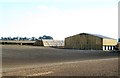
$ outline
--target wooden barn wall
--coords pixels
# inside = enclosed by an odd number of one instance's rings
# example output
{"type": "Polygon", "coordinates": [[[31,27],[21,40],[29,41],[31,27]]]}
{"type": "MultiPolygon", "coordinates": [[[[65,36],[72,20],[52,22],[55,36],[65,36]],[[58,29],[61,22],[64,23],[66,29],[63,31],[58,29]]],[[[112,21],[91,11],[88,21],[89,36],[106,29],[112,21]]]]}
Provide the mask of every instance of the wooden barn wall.
{"type": "Polygon", "coordinates": [[[77,35],[65,38],[65,48],[71,48],[75,49],[88,50],[102,50],[102,39],[98,37],[87,34],[80,34],[82,35],[77,35]]]}

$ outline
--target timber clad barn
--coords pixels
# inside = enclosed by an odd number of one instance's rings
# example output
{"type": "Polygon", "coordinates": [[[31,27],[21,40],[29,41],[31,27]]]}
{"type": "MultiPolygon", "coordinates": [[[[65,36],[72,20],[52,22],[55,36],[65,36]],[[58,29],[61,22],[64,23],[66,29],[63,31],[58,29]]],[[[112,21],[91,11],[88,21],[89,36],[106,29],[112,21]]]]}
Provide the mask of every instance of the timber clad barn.
{"type": "Polygon", "coordinates": [[[100,35],[92,34],[84,33],[80,33],[82,34],[79,34],[65,38],[65,48],[79,49],[84,50],[114,50],[115,46],[116,44],[117,46],[117,40],[115,39],[100,35]]]}

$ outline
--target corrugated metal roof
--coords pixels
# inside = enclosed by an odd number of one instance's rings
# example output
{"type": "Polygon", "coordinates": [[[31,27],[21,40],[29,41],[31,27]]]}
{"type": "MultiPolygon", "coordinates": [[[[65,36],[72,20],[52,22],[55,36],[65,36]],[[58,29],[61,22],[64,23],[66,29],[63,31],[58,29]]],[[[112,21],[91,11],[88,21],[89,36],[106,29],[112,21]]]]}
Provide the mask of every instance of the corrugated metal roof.
{"type": "Polygon", "coordinates": [[[95,36],[102,38],[111,39],[115,39],[113,38],[112,38],[105,36],[97,34],[85,33],[80,33],[83,34],[89,34],[95,36]]]}
{"type": "Polygon", "coordinates": [[[64,46],[64,41],[63,40],[59,40],[47,39],[43,39],[41,40],[37,40],[35,44],[35,45],[46,46],[64,46]]]}
{"type": "Polygon", "coordinates": [[[43,45],[46,46],[64,46],[64,41],[60,40],[47,40],[43,39],[42,42],[43,40],[43,45]]]}
{"type": "Polygon", "coordinates": [[[112,38],[105,36],[97,34],[92,34],[94,35],[102,38],[112,39],[114,38],[112,38]]]}

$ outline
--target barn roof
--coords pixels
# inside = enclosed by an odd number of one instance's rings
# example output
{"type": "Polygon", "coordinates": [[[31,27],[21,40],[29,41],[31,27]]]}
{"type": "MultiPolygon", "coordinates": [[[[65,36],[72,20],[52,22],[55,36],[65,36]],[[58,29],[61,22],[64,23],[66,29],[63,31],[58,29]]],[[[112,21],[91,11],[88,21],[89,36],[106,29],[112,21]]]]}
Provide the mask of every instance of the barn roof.
{"type": "Polygon", "coordinates": [[[114,38],[112,38],[105,36],[97,34],[92,34],[94,35],[102,38],[112,39],[114,38]]]}
{"type": "Polygon", "coordinates": [[[82,34],[89,34],[95,36],[106,39],[115,39],[113,38],[112,38],[105,36],[97,34],[85,33],[79,33],[82,34]]]}
{"type": "Polygon", "coordinates": [[[43,39],[42,40],[38,40],[36,43],[40,43],[39,45],[43,45],[43,46],[64,46],[64,41],[63,40],[43,39]],[[42,42],[41,44],[40,42],[42,42]],[[39,41],[41,41],[39,42],[39,41]]]}

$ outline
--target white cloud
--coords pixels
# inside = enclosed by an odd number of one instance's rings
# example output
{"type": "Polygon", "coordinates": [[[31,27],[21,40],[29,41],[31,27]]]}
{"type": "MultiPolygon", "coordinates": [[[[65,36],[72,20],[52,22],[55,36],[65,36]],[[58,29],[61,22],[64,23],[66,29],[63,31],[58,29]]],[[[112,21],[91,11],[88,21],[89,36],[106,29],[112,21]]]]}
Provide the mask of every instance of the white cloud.
{"type": "Polygon", "coordinates": [[[43,10],[48,10],[50,8],[47,6],[41,5],[43,6],[37,6],[38,9],[43,10]]]}
{"type": "Polygon", "coordinates": [[[38,11],[46,11],[50,13],[54,13],[59,12],[59,9],[54,6],[55,7],[49,6],[41,5],[36,7],[38,11]]]}

